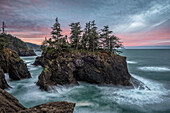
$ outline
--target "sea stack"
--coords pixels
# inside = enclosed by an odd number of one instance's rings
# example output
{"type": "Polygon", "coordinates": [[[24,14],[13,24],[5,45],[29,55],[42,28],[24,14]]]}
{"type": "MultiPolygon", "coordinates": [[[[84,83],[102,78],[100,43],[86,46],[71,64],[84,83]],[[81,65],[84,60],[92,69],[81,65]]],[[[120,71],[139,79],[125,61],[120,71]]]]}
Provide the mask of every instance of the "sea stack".
{"type": "Polygon", "coordinates": [[[116,85],[131,86],[132,85],[130,81],[131,77],[129,73],[127,68],[126,57],[121,56],[113,54],[110,54],[106,52],[98,52],[94,54],[91,52],[92,53],[82,52],[63,52],[57,53],[53,52],[49,52],[43,53],[41,57],[37,57],[37,58],[34,64],[37,65],[42,65],[44,68],[38,79],[37,85],[39,85],[41,89],[48,90],[49,85],[50,86],[57,85],[57,84],[64,85],[73,84],[78,85],[78,81],[84,81],[93,84],[98,84],[105,85],[107,84],[112,85],[116,85]]]}

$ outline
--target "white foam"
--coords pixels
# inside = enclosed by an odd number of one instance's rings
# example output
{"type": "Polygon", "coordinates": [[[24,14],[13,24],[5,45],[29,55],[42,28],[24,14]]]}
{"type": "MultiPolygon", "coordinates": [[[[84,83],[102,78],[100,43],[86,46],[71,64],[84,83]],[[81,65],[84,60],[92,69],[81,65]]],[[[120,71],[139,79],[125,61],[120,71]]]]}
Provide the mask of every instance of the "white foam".
{"type": "Polygon", "coordinates": [[[165,72],[170,71],[170,68],[165,67],[151,66],[146,66],[142,67],[137,68],[143,71],[147,71],[160,72],[165,72]]]}
{"type": "Polygon", "coordinates": [[[137,64],[137,62],[133,61],[127,61],[128,64],[137,64]]]}
{"type": "Polygon", "coordinates": [[[132,104],[136,105],[141,106],[148,104],[160,103],[164,101],[165,94],[166,95],[168,95],[169,91],[164,88],[163,85],[158,83],[154,81],[148,80],[138,76],[134,75],[133,75],[135,78],[141,81],[147,86],[151,89],[149,90],[150,89],[141,90],[137,88],[138,89],[132,89],[116,87],[100,87],[102,86],[98,87],[102,90],[103,100],[117,102],[119,104],[132,104]]]}
{"type": "Polygon", "coordinates": [[[89,102],[78,102],[77,101],[76,106],[93,106],[93,103],[89,102]]]}

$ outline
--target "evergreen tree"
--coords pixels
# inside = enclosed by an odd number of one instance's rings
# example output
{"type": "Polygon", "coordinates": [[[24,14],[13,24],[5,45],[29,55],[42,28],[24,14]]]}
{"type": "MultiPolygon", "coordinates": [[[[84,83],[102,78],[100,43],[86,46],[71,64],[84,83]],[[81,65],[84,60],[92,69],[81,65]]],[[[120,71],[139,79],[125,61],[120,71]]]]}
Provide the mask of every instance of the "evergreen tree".
{"type": "Polygon", "coordinates": [[[89,47],[89,40],[91,36],[90,37],[91,33],[90,35],[91,31],[91,22],[90,21],[87,23],[86,24],[82,38],[82,45],[83,49],[88,49],[89,47]]]}
{"type": "Polygon", "coordinates": [[[112,35],[112,31],[109,31],[109,29],[108,24],[106,27],[105,25],[103,29],[101,29],[102,33],[100,39],[101,37],[101,43],[104,49],[106,49],[106,47],[109,51],[110,47],[110,42],[109,40],[111,33],[112,35]]]}
{"type": "Polygon", "coordinates": [[[45,39],[42,43],[41,47],[40,47],[43,52],[46,51],[48,46],[46,36],[45,39]]]}
{"type": "Polygon", "coordinates": [[[76,22],[78,23],[72,23],[69,25],[71,28],[71,34],[70,32],[71,36],[70,37],[71,41],[71,45],[77,50],[78,48],[81,36],[81,32],[82,32],[80,24],[80,22],[76,22]]]}
{"type": "Polygon", "coordinates": [[[90,47],[89,45],[90,48],[93,52],[94,54],[94,50],[97,49],[99,41],[99,35],[98,37],[97,26],[96,28],[95,24],[96,26],[95,21],[92,21],[91,26],[91,33],[89,43],[90,47]]]}
{"type": "MultiPolygon", "coordinates": [[[[60,46],[59,38],[60,39],[63,35],[61,35],[62,29],[61,31],[60,24],[58,21],[58,18],[56,18],[56,21],[52,28],[51,34],[53,39],[54,39],[54,45],[55,43],[54,47],[58,49],[62,48],[60,46]]],[[[53,47],[53,46],[52,45],[52,47],[53,47]]]]}
{"type": "Polygon", "coordinates": [[[122,42],[120,42],[120,38],[119,38],[114,35],[113,35],[109,38],[110,44],[109,42],[110,46],[109,45],[110,49],[109,47],[110,54],[112,52],[115,54],[122,52],[117,50],[117,49],[123,47],[122,42]]]}

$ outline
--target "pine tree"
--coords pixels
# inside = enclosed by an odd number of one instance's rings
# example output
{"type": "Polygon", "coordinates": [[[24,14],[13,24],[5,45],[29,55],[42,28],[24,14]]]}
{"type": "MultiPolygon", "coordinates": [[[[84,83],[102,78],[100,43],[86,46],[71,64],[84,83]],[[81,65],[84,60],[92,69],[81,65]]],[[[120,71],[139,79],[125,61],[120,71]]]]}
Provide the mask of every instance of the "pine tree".
{"type": "Polygon", "coordinates": [[[101,44],[102,44],[104,49],[108,48],[107,49],[109,50],[110,46],[109,42],[110,43],[109,39],[111,34],[112,34],[112,31],[109,31],[109,29],[108,24],[106,27],[105,25],[103,29],[101,29],[102,33],[100,39],[101,37],[101,44]]]}
{"type": "Polygon", "coordinates": [[[56,21],[52,28],[52,29],[51,33],[52,37],[53,38],[55,43],[53,44],[55,44],[54,47],[58,49],[61,49],[59,39],[64,35],[61,35],[62,29],[61,31],[60,24],[58,21],[58,18],[56,18],[56,21]]]}
{"type": "Polygon", "coordinates": [[[110,46],[109,45],[110,49],[109,47],[110,54],[112,52],[115,54],[122,52],[116,49],[123,47],[122,42],[120,42],[120,38],[119,38],[114,35],[113,35],[109,38],[110,44],[109,42],[110,46]]]}
{"type": "Polygon", "coordinates": [[[88,51],[89,47],[89,40],[91,36],[90,37],[91,33],[90,35],[91,31],[91,22],[90,21],[87,23],[86,24],[82,38],[82,42],[81,40],[83,49],[87,49],[88,51]]]}
{"type": "Polygon", "coordinates": [[[94,50],[97,49],[99,42],[99,38],[97,30],[97,27],[94,25],[96,25],[94,19],[91,24],[91,33],[90,37],[91,35],[90,39],[90,43],[89,41],[90,47],[92,50],[94,54],[94,50]]]}
{"type": "Polygon", "coordinates": [[[81,36],[81,32],[82,32],[80,24],[80,22],[76,22],[78,23],[72,23],[69,25],[71,28],[71,34],[70,32],[71,36],[70,35],[71,43],[71,44],[77,51],[78,49],[81,36]]]}

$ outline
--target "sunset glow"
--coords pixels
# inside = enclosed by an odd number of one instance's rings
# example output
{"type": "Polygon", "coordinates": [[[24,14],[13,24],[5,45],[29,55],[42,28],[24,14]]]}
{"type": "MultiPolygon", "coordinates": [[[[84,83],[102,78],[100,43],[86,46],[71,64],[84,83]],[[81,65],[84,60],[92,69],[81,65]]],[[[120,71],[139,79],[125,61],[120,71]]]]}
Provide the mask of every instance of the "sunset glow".
{"type": "Polygon", "coordinates": [[[161,0],[138,0],[134,1],[128,0],[124,2],[117,0],[109,0],[105,1],[101,0],[57,0],[59,1],[54,0],[50,1],[42,0],[25,0],[21,1],[19,0],[13,1],[9,0],[0,1],[0,22],[5,21],[7,27],[6,29],[7,33],[9,33],[27,42],[35,43],[40,45],[45,37],[50,38],[51,28],[55,21],[55,18],[58,17],[63,31],[62,34],[65,35],[70,35],[70,29],[69,24],[73,22],[80,22],[83,30],[86,22],[90,21],[95,20],[98,27],[98,30],[102,29],[104,25],[109,25],[110,29],[116,35],[121,38],[121,40],[125,46],[140,46],[163,45],[170,45],[170,0],[159,1],[161,0]]]}

